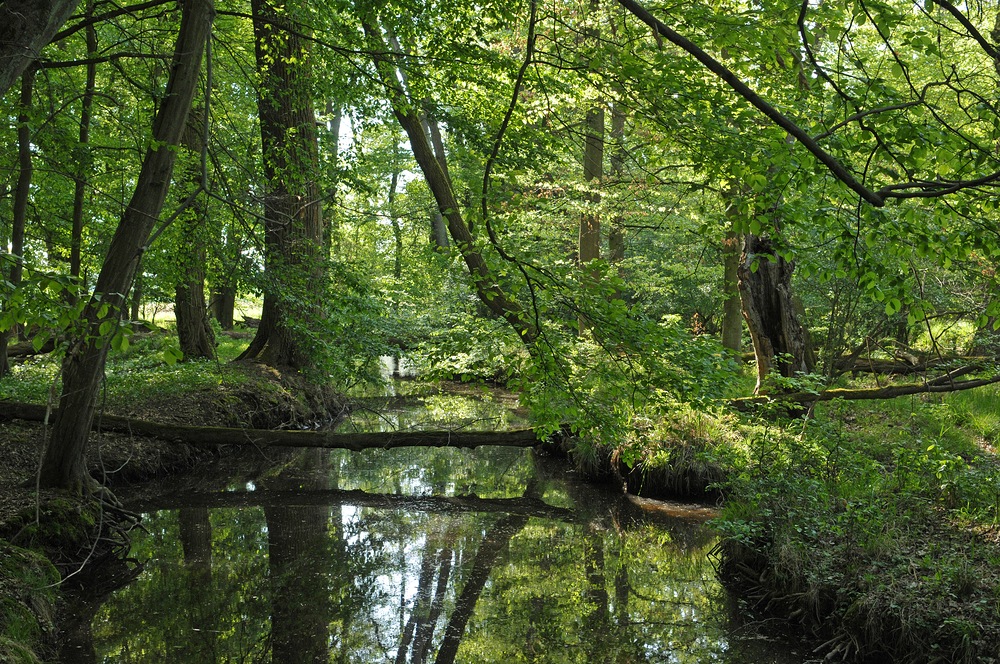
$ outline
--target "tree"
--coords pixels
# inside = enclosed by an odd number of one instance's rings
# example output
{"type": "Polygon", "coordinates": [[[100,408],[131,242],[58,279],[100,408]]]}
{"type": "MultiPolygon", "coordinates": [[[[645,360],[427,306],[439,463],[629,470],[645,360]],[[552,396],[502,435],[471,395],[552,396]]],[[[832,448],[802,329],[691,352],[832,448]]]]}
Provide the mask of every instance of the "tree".
{"type": "Polygon", "coordinates": [[[318,160],[316,121],[311,91],[312,80],[309,44],[301,15],[303,7],[281,1],[253,0],[252,7],[256,58],[261,77],[258,104],[266,189],[264,203],[265,298],[261,321],[253,340],[240,357],[257,359],[269,365],[306,369],[314,365],[316,358],[307,346],[306,327],[320,316],[317,288],[325,285],[322,209],[317,178],[318,160]]]}
{"type": "Polygon", "coordinates": [[[180,143],[197,87],[205,46],[210,34],[215,11],[213,0],[183,0],[182,18],[165,95],[153,123],[152,143],[147,150],[132,198],[119,223],[105,259],[93,293],[83,312],[80,331],[67,351],[62,367],[62,388],[57,412],[40,470],[39,486],[81,493],[89,489],[86,462],[86,445],[96,408],[96,402],[104,365],[110,346],[123,337],[119,327],[127,294],[132,283],[145,245],[161,211],[170,183],[177,147],[180,143]]]}
{"type": "Polygon", "coordinates": [[[196,196],[190,207],[177,221],[180,227],[181,241],[175,264],[180,272],[177,276],[175,288],[175,316],[181,352],[184,359],[198,358],[215,359],[215,337],[209,322],[204,290],[206,273],[206,233],[207,213],[205,197],[199,195],[207,183],[202,180],[207,177],[206,149],[207,119],[198,118],[199,113],[192,113],[185,132],[184,143],[197,160],[190,163],[184,170],[185,179],[196,188],[192,195],[196,196]]]}
{"type": "MultiPolygon", "coordinates": [[[[28,69],[22,76],[22,80],[18,121],[18,157],[19,165],[17,182],[14,194],[11,239],[12,254],[9,281],[15,289],[21,282],[24,265],[24,247],[26,218],[33,173],[33,163],[31,151],[31,131],[29,125],[29,114],[31,109],[35,75],[35,69],[28,69]]],[[[0,378],[9,371],[7,352],[9,332],[0,330],[0,378]]]]}
{"type": "Polygon", "coordinates": [[[447,222],[450,235],[467,266],[480,300],[495,315],[506,320],[529,347],[536,339],[539,332],[519,303],[508,295],[492,272],[467,224],[442,160],[432,146],[432,138],[426,129],[421,101],[410,99],[398,75],[399,64],[393,61],[393,50],[388,47],[380,25],[372,15],[361,17],[372,58],[379,76],[388,93],[394,116],[408,136],[413,154],[436,201],[439,210],[447,222]]]}

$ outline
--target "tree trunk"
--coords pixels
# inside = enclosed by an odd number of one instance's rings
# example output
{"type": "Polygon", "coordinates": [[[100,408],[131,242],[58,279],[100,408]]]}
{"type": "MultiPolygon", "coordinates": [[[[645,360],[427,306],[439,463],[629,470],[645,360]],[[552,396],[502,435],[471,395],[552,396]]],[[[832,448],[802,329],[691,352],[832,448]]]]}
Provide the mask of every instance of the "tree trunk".
{"type": "MultiPolygon", "coordinates": [[[[601,219],[597,208],[601,200],[599,190],[603,176],[605,117],[603,104],[599,101],[587,109],[585,124],[585,140],[583,154],[583,176],[585,183],[594,190],[586,195],[587,205],[580,219],[578,237],[578,260],[581,267],[600,258],[601,238],[601,219]]],[[[585,35],[596,46],[601,34],[596,28],[586,28],[585,35]]],[[[584,314],[578,317],[579,332],[583,332],[592,325],[584,314]]],[[[590,0],[590,14],[596,14],[598,7],[598,0],[590,0]]],[[[595,68],[592,62],[590,68],[595,68]]]]}
{"type": "MultiPolygon", "coordinates": [[[[626,116],[624,106],[619,102],[615,102],[612,111],[612,119],[611,138],[615,148],[610,156],[611,176],[616,183],[620,184],[624,177],[625,150],[624,141],[626,116]]],[[[624,217],[620,214],[616,214],[611,220],[608,243],[609,261],[612,265],[620,263],[625,256],[624,217]]]]}
{"type": "Polygon", "coordinates": [[[746,235],[743,254],[738,271],[742,311],[751,335],[757,366],[758,377],[755,394],[765,393],[768,389],[768,377],[773,369],[785,377],[792,377],[799,373],[810,373],[813,368],[804,327],[800,322],[791,295],[791,277],[795,266],[775,254],[770,240],[754,235],[746,235]]]}
{"type": "Polygon", "coordinates": [[[133,196],[117,228],[101,270],[94,292],[83,313],[86,331],[72,343],[63,362],[62,373],[63,382],[58,411],[40,469],[40,485],[45,488],[60,488],[82,494],[90,480],[86,467],[86,445],[94,415],[97,395],[110,342],[106,327],[117,328],[124,305],[124,294],[128,292],[136,273],[142,252],[162,208],[170,183],[177,149],[197,87],[205,44],[210,35],[214,9],[213,0],[183,0],[181,24],[166,92],[153,124],[153,143],[146,153],[133,196]]]}
{"type": "Polygon", "coordinates": [[[0,96],[5,93],[51,39],[76,8],[79,0],[4,0],[0,5],[0,96]]]}
{"type": "MultiPolygon", "coordinates": [[[[22,282],[24,245],[27,211],[31,190],[31,182],[33,174],[33,167],[31,149],[31,133],[29,123],[36,69],[32,68],[24,72],[22,79],[17,128],[19,173],[14,195],[11,237],[11,251],[13,259],[8,281],[14,289],[22,282]]],[[[7,353],[8,339],[18,331],[16,325],[12,331],[0,331],[0,377],[5,376],[9,370],[7,353]]]]}
{"type": "Polygon", "coordinates": [[[253,358],[271,366],[307,369],[314,365],[315,355],[304,348],[302,330],[296,330],[293,315],[305,326],[317,316],[325,274],[320,250],[323,246],[321,203],[316,177],[318,170],[318,151],[316,121],[311,95],[311,71],[308,41],[302,25],[284,7],[276,6],[265,0],[253,0],[252,7],[257,65],[263,76],[258,101],[266,190],[264,204],[266,286],[261,321],[254,338],[239,359],[253,358]]]}
{"type": "MultiPolygon", "coordinates": [[[[205,239],[206,209],[204,197],[199,196],[177,221],[180,226],[181,241],[176,262],[180,273],[175,288],[175,313],[178,338],[184,361],[195,358],[215,359],[215,342],[214,333],[209,323],[204,291],[207,252],[205,239]]],[[[193,153],[201,155],[204,148],[203,119],[196,119],[197,114],[192,114],[192,122],[188,122],[184,142],[186,147],[193,153]]],[[[200,164],[187,169],[184,179],[190,183],[201,182],[203,176],[200,164]]]]}
{"type": "MultiPolygon", "coordinates": [[[[71,236],[70,271],[71,276],[79,278],[81,274],[83,220],[88,171],[88,159],[79,159],[78,168],[75,178],[71,236]]],[[[96,89],[96,62],[90,60],[86,67],[86,83],[81,105],[81,112],[79,132],[79,144],[81,150],[89,150],[89,139],[93,102],[96,89]]],[[[98,46],[96,30],[91,23],[85,29],[88,59],[96,57],[98,46]]],[[[91,17],[93,10],[93,0],[88,0],[86,18],[91,17]]]]}
{"type": "MultiPolygon", "coordinates": [[[[722,346],[738,354],[742,351],[742,337],[743,323],[739,287],[739,268],[741,260],[740,241],[740,235],[729,229],[723,241],[723,265],[724,269],[722,289],[723,297],[722,346]]],[[[726,213],[729,217],[736,206],[730,205],[727,209],[726,213]]]]}
{"type": "Polygon", "coordinates": [[[234,318],[235,302],[237,293],[235,285],[229,284],[222,284],[214,287],[211,292],[210,299],[210,307],[212,314],[223,330],[231,330],[234,325],[234,318]]]}
{"type": "Polygon", "coordinates": [[[439,250],[447,250],[450,244],[447,225],[443,217],[439,208],[435,206],[431,211],[431,236],[434,246],[439,250]]]}
{"type": "Polygon", "coordinates": [[[479,249],[462,213],[449,179],[431,145],[431,140],[413,101],[408,99],[405,91],[399,83],[398,69],[390,60],[390,51],[377,25],[366,21],[363,26],[371,46],[372,57],[383,83],[389,91],[394,114],[410,141],[411,149],[437,204],[438,209],[447,222],[449,232],[465,262],[480,300],[493,315],[504,318],[529,348],[535,341],[539,332],[518,302],[508,297],[497,280],[479,249]]]}
{"type": "MultiPolygon", "coordinates": [[[[143,295],[143,275],[141,269],[141,257],[138,257],[135,271],[136,273],[133,279],[129,312],[129,320],[135,321],[140,319],[141,308],[143,295]]],[[[155,319],[155,311],[153,316],[155,319]]]]}

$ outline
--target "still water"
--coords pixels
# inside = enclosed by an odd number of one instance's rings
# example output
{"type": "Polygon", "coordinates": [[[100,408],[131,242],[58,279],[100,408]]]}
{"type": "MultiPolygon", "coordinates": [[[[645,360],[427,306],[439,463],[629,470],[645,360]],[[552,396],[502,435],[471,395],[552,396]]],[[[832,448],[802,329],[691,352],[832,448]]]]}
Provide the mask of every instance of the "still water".
{"type": "Polygon", "coordinates": [[[265,662],[438,663],[542,662],[563,663],[779,663],[804,661],[804,657],[735,625],[729,601],[714,578],[710,555],[715,539],[701,511],[630,500],[617,492],[578,481],[562,462],[517,449],[481,448],[474,451],[442,449],[347,452],[310,450],[276,459],[260,454],[254,460],[155,485],[130,498],[130,507],[143,513],[145,531],[133,532],[132,562],[120,563],[89,583],[68,608],[62,662],[165,663],[265,662]]]}

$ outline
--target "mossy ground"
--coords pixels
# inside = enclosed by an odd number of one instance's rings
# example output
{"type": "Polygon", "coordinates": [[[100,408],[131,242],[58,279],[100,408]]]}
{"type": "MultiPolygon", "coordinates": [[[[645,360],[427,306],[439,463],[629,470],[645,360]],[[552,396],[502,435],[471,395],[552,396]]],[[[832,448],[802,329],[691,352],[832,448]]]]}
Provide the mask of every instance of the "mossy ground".
{"type": "Polygon", "coordinates": [[[41,661],[40,654],[45,655],[45,645],[50,639],[54,628],[53,621],[59,575],[54,566],[39,553],[15,546],[0,540],[0,662],[19,664],[32,664],[41,661]]]}

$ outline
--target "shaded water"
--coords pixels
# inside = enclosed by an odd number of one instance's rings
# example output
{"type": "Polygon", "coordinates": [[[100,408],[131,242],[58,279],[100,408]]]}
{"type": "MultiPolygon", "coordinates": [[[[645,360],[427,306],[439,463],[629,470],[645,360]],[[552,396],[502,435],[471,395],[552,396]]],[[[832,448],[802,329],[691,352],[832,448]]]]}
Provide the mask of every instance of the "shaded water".
{"type": "Polygon", "coordinates": [[[577,481],[561,462],[537,457],[525,449],[481,448],[473,452],[445,449],[350,452],[312,450],[227,471],[171,481],[133,498],[131,508],[144,512],[146,533],[134,533],[132,556],[144,566],[134,581],[112,592],[114,580],[86,589],[69,609],[63,663],[356,662],[436,663],[463,662],[692,662],[802,662],[802,658],[731,626],[729,604],[714,578],[709,556],[715,538],[696,512],[688,519],[669,517],[654,503],[638,504],[615,492],[577,481]]]}

